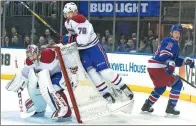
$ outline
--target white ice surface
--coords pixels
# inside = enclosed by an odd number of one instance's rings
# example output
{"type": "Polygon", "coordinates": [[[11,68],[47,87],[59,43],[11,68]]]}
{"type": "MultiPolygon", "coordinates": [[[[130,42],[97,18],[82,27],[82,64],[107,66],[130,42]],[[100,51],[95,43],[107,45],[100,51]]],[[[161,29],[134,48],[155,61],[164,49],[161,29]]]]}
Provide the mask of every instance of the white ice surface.
{"type": "MultiPolygon", "coordinates": [[[[169,124],[184,125],[182,124],[196,125],[196,104],[188,102],[183,101],[179,101],[178,106],[177,104],[177,109],[181,110],[181,113],[179,117],[167,117],[165,113],[165,109],[167,104],[168,98],[164,97],[161,97],[157,103],[154,106],[155,111],[151,114],[141,114],[141,108],[145,100],[148,96],[148,94],[140,93],[135,93],[135,101],[134,105],[133,112],[131,115],[120,112],[104,117],[98,118],[98,119],[86,122],[86,124],[109,124],[140,125],[142,124],[147,125],[153,124],[156,125],[165,125],[169,124]]],[[[4,125],[10,124],[11,125],[22,125],[45,124],[45,125],[49,124],[53,125],[60,124],[62,125],[67,124],[77,124],[73,113],[73,117],[72,121],[59,123],[55,122],[50,119],[50,115],[52,114],[49,108],[47,108],[47,112],[45,117],[37,118],[33,117],[25,119],[21,119],[19,114],[18,101],[17,94],[12,92],[9,92],[5,90],[5,85],[6,81],[1,81],[1,124],[4,125]]]]}

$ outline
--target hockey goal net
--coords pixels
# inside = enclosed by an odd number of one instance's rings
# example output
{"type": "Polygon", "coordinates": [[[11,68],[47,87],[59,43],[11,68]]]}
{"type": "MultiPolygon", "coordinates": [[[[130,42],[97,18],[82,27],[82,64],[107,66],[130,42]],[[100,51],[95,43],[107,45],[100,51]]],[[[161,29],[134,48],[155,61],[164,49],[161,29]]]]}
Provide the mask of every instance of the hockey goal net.
{"type": "Polygon", "coordinates": [[[125,106],[130,103],[130,101],[122,102],[124,103],[117,104],[113,107],[103,98],[94,85],[90,79],[88,75],[84,69],[81,63],[76,43],[72,43],[70,44],[57,46],[55,49],[59,60],[63,75],[65,82],[66,89],[65,92],[68,98],[69,103],[73,110],[74,110],[77,121],[80,123],[90,120],[95,119],[102,116],[107,115],[122,107],[123,106],[125,106]],[[73,88],[72,86],[72,82],[77,83],[77,85],[73,88]],[[71,72],[73,69],[77,71],[74,74],[71,72]]]}

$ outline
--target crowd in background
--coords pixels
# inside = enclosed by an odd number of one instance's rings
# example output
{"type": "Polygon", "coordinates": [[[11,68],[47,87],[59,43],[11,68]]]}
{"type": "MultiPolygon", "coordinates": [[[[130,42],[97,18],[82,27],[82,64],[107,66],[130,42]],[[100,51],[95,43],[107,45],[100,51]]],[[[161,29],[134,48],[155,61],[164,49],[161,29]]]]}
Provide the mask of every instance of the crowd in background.
{"type": "Polygon", "coordinates": [[[51,37],[50,30],[48,29],[46,29],[44,34],[43,32],[43,36],[39,36],[39,37],[35,34],[31,35],[25,34],[27,35],[21,35],[20,32],[17,31],[16,27],[12,27],[11,29],[7,31],[6,29],[2,32],[4,32],[4,44],[2,43],[0,44],[5,46],[2,47],[12,47],[21,48],[25,48],[30,44],[32,43],[36,45],[41,48],[42,48],[56,44],[55,40],[52,35],[51,37]]]}
{"type": "MultiPolygon", "coordinates": [[[[148,29],[148,33],[146,33],[141,38],[141,34],[138,41],[137,36],[136,29],[131,31],[128,36],[122,33],[122,34],[114,36],[112,34],[112,28],[110,29],[104,29],[104,26],[102,29],[103,32],[99,31],[95,24],[94,26],[94,30],[98,33],[96,33],[99,38],[100,42],[107,53],[108,52],[116,52],[137,53],[149,53],[151,54],[155,52],[157,48],[161,41],[162,40],[159,40],[157,35],[154,31],[153,29],[148,29]]],[[[45,28],[46,29],[40,28],[34,29],[30,32],[28,32],[32,34],[27,34],[19,28],[12,26],[11,29],[2,29],[3,32],[2,32],[5,37],[1,44],[5,47],[11,47],[26,48],[29,44],[33,43],[40,47],[45,47],[59,43],[59,39],[56,39],[55,37],[50,30],[45,28]],[[43,29],[41,31],[46,31],[42,33],[41,33],[39,29],[43,29]],[[36,34],[36,30],[38,31],[36,34]]],[[[193,54],[193,43],[194,45],[193,36],[194,33],[192,29],[185,29],[183,32],[179,45],[181,46],[180,51],[181,55],[192,56],[193,54]]],[[[45,6],[45,4],[40,4],[42,3],[38,1],[36,4],[35,8],[41,8],[43,9],[37,9],[40,11],[36,12],[41,15],[50,16],[53,18],[59,16],[61,11],[59,11],[56,6],[60,4],[55,1],[45,2],[50,6],[45,6]],[[46,13],[43,8],[48,9],[46,8],[51,8],[48,14],[43,14],[46,13]]],[[[15,15],[20,15],[20,13],[22,14],[31,15],[29,11],[25,10],[23,6],[17,2],[13,4],[14,6],[14,10],[11,9],[11,10],[8,9],[7,13],[11,13],[11,11],[13,11],[15,15]]],[[[33,5],[31,1],[26,3],[32,8],[33,5]]],[[[11,5],[8,1],[7,5],[8,3],[7,9],[11,5]]],[[[65,28],[62,30],[65,31],[65,28]]],[[[41,24],[41,22],[38,23],[41,24]]],[[[67,37],[66,34],[65,37],[67,37]]]]}
{"type": "MultiPolygon", "coordinates": [[[[121,35],[119,40],[114,41],[113,35],[111,34],[110,30],[105,29],[105,33],[96,33],[102,45],[106,52],[125,52],[136,53],[134,52],[143,53],[154,53],[160,43],[158,36],[155,35],[152,29],[148,29],[148,36],[142,37],[144,38],[138,38],[140,39],[138,45],[137,45],[137,42],[136,33],[133,33],[129,36],[121,35]],[[138,50],[136,50],[136,45],[137,47],[138,46],[138,50]]],[[[33,43],[40,47],[45,47],[59,43],[59,40],[55,39],[55,38],[52,34],[51,36],[51,32],[49,29],[45,29],[45,34],[44,32],[42,36],[38,36],[35,34],[31,35],[25,34],[27,35],[21,35],[19,30],[18,32],[16,28],[17,27],[13,27],[9,30],[5,29],[3,32],[5,37],[4,38],[4,45],[3,43],[1,44],[5,46],[3,47],[13,47],[26,48],[29,44],[33,43]]],[[[183,48],[179,49],[181,50],[181,54],[186,55],[190,55],[191,57],[193,50],[193,31],[190,30],[186,30],[184,35],[181,40],[184,44],[183,48]]],[[[64,36],[67,37],[69,36],[64,36]]],[[[68,39],[63,39],[66,40],[68,39]]]]}

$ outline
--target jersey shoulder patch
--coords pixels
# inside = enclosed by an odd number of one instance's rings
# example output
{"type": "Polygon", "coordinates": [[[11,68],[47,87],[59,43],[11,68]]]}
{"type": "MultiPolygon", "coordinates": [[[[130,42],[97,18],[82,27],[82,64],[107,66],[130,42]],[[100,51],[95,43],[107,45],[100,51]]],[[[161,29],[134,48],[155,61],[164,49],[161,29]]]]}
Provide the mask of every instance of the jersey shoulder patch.
{"type": "Polygon", "coordinates": [[[166,48],[166,49],[171,50],[172,50],[173,44],[172,42],[168,42],[166,48]]]}
{"type": "Polygon", "coordinates": [[[33,64],[33,62],[28,58],[26,58],[25,63],[25,64],[29,66],[33,64]]]}
{"type": "Polygon", "coordinates": [[[78,14],[71,19],[77,23],[83,23],[87,20],[86,19],[83,15],[79,14],[78,14]]]}
{"type": "Polygon", "coordinates": [[[51,49],[44,49],[46,50],[42,50],[41,53],[41,57],[40,61],[44,63],[50,63],[54,61],[55,57],[55,51],[54,51],[51,49]]]}

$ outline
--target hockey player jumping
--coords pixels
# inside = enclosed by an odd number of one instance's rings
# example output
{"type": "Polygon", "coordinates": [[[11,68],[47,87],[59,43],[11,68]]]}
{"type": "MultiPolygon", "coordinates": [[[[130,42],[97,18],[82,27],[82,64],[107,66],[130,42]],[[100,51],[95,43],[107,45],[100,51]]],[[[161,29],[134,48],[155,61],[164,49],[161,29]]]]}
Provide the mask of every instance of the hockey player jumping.
{"type": "Polygon", "coordinates": [[[92,24],[82,15],[78,13],[78,10],[76,4],[72,2],[65,4],[63,11],[66,19],[65,26],[67,29],[69,33],[69,43],[72,42],[76,42],[78,46],[80,56],[83,66],[87,72],[89,76],[95,85],[96,87],[106,100],[113,103],[115,102],[115,100],[109,92],[105,81],[103,79],[108,80],[116,86],[121,90],[131,99],[133,98],[133,93],[123,81],[121,77],[115,72],[111,69],[110,70],[108,59],[106,54],[100,43],[98,38],[94,31],[92,24]]]}

